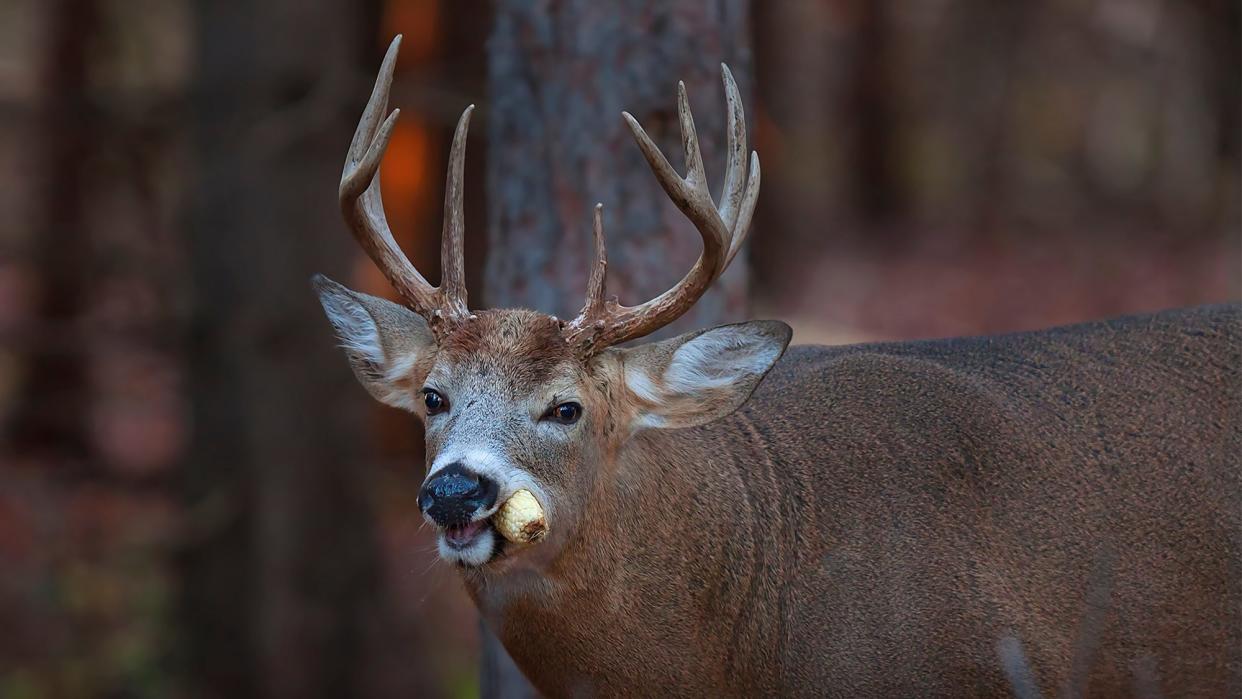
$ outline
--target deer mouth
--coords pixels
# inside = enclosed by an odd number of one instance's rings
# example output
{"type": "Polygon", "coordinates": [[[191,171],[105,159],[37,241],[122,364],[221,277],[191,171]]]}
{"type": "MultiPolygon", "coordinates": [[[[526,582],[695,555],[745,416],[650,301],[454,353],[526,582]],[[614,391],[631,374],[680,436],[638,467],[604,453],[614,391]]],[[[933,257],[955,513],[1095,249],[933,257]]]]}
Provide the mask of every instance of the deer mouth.
{"type": "Polygon", "coordinates": [[[443,530],[446,543],[454,548],[463,549],[473,544],[490,526],[488,520],[477,520],[458,526],[447,527],[443,530]]]}

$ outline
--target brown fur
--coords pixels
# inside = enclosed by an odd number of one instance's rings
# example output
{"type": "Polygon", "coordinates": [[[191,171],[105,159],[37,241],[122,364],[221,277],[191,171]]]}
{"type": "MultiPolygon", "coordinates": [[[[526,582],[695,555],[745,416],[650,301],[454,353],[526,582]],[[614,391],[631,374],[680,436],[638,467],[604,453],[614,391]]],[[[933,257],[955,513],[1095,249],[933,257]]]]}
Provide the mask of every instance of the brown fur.
{"type": "Polygon", "coordinates": [[[547,315],[522,309],[479,311],[474,320],[462,322],[440,345],[440,356],[464,365],[498,370],[517,384],[533,385],[545,382],[557,367],[576,362],[573,354],[561,334],[559,324],[547,315]]]}
{"type": "MultiPolygon", "coordinates": [[[[353,143],[341,190],[347,218],[361,243],[408,300],[435,321],[435,332],[411,312],[321,278],[314,283],[361,382],[380,400],[428,418],[428,458],[475,460],[498,488],[530,487],[542,494],[553,532],[539,545],[496,556],[491,531],[441,555],[478,567],[465,569],[468,591],[519,665],[542,691],[554,696],[723,696],[784,695],[892,696],[1116,694],[1220,696],[1242,692],[1240,529],[1240,310],[1237,306],[1194,309],[1003,337],[836,348],[798,348],[777,365],[749,403],[735,413],[788,342],[788,328],[774,322],[739,325],[691,345],[694,335],[576,361],[555,320],[526,310],[468,314],[462,289],[460,187],[468,108],[454,137],[442,288],[431,288],[395,248],[381,218],[365,214],[379,204],[364,154],[384,142],[376,116],[386,102],[399,39],[391,46],[353,143]],[[542,417],[561,400],[582,401],[582,419],[550,422],[542,417]],[[418,407],[423,385],[446,398],[433,417],[418,407]]],[[[673,200],[704,231],[705,255],[677,291],[617,323],[587,312],[564,333],[584,352],[645,334],[680,314],[728,264],[728,251],[745,235],[749,208],[724,225],[700,176],[686,179],[648,157],[673,200]]],[[[596,208],[597,265],[590,284],[595,304],[603,292],[603,233],[596,208]]],[[[740,118],[740,98],[726,68],[726,101],[740,118]]],[[[753,208],[757,170],[747,182],[740,206],[753,208]]],[[[744,160],[733,158],[729,181],[743,182],[744,160]]],[[[644,150],[656,148],[627,114],[644,150]]],[[[697,145],[685,134],[687,161],[697,145]]]]}
{"type": "MultiPolygon", "coordinates": [[[[484,311],[435,346],[417,315],[321,280],[326,307],[339,324],[345,300],[365,307],[383,335],[384,367],[353,363],[372,392],[406,405],[427,379],[475,386],[488,399],[461,410],[543,488],[552,530],[546,541],[463,571],[468,591],[522,670],[548,696],[864,696],[1057,695],[1224,696],[1242,693],[1242,468],[1242,306],[1205,307],[1007,336],[790,350],[762,382],[755,376],[730,390],[657,405],[626,388],[626,367],[637,367],[656,385],[675,350],[697,333],[632,349],[607,351],[585,364],[571,354],[552,318],[526,311],[484,311]],[[565,390],[583,402],[585,412],[571,439],[549,438],[524,416],[565,390]],[[632,430],[637,418],[655,410],[673,425],[727,416],[694,428],[632,430]]],[[[789,336],[779,323],[750,323],[746,327],[783,347],[789,336]]],[[[442,445],[429,435],[429,460],[442,445]]]]}
{"type": "Polygon", "coordinates": [[[1045,697],[1064,692],[1109,696],[1156,690],[1164,696],[1223,696],[1240,691],[1239,480],[1239,308],[1217,306],[1011,336],[839,348],[801,347],[789,351],[740,412],[694,430],[649,430],[598,456],[575,529],[552,548],[514,555],[465,574],[468,590],[521,668],[548,695],[714,696],[737,695],[941,696],[1005,694],[1015,686],[1003,668],[1025,665],[1045,697]]]}

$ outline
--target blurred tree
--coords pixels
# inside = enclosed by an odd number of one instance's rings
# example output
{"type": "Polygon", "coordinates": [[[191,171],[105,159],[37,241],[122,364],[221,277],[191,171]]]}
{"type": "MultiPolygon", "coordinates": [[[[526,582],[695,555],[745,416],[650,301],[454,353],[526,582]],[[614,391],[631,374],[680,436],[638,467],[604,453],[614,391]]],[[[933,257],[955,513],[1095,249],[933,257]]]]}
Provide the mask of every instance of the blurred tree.
{"type": "Polygon", "coordinates": [[[95,0],[59,0],[50,5],[40,105],[34,142],[41,151],[32,161],[37,163],[33,228],[39,232],[31,237],[37,294],[39,326],[33,336],[17,412],[11,429],[17,450],[28,455],[52,452],[82,467],[90,456],[85,423],[88,389],[82,329],[91,246],[89,231],[84,214],[87,172],[81,164],[88,161],[96,140],[88,110],[89,41],[99,13],[95,0]]]}
{"type": "Polygon", "coordinates": [[[356,696],[368,683],[368,619],[385,618],[365,468],[361,468],[358,401],[340,399],[357,391],[334,346],[307,279],[317,270],[344,277],[356,246],[340,225],[335,178],[370,77],[360,66],[375,66],[375,19],[352,2],[223,3],[205,0],[195,3],[197,63],[191,106],[193,146],[199,172],[188,228],[188,250],[194,294],[188,354],[194,433],[182,477],[188,524],[181,565],[182,625],[189,673],[209,696],[356,696]]]}
{"type": "Polygon", "coordinates": [[[856,141],[851,169],[855,174],[856,198],[864,217],[876,224],[875,231],[887,234],[879,237],[886,243],[892,244],[891,227],[885,226],[901,209],[901,194],[896,170],[898,166],[898,145],[891,136],[894,118],[894,97],[893,72],[890,66],[892,52],[889,3],[864,0],[853,10],[857,15],[854,43],[856,68],[854,72],[852,90],[856,141]]]}
{"type": "MultiPolygon", "coordinates": [[[[752,66],[747,1],[735,0],[719,3],[668,3],[651,0],[630,0],[617,3],[570,2],[547,6],[518,2],[499,2],[489,49],[488,256],[485,290],[488,304],[526,306],[562,316],[575,314],[582,302],[591,255],[591,207],[602,201],[609,240],[609,289],[627,303],[645,301],[673,285],[692,265],[702,248],[699,236],[658,186],[619,115],[623,109],[633,114],[678,167],[683,166],[676,112],[676,81],[686,82],[713,192],[719,191],[724,166],[725,110],[719,63],[728,62],[745,97],[750,95],[752,66]]],[[[746,264],[742,258],[692,311],[664,335],[746,315],[746,264]]]]}
{"type": "MultiPolygon", "coordinates": [[[[713,3],[668,3],[652,0],[599,3],[582,0],[551,5],[503,0],[495,4],[495,24],[489,47],[488,258],[484,292],[488,306],[526,306],[568,318],[581,307],[591,255],[591,206],[604,201],[609,245],[609,288],[626,303],[638,303],[670,287],[687,272],[702,249],[700,237],[658,186],[619,115],[623,109],[633,113],[678,168],[683,166],[676,112],[676,83],[684,80],[695,112],[695,121],[713,191],[718,193],[724,166],[725,111],[719,64],[728,62],[745,96],[750,94],[752,67],[746,0],[713,3]]],[[[664,331],[662,335],[742,318],[747,314],[746,259],[743,253],[725,276],[684,319],[664,331]]],[[[496,639],[485,631],[482,684],[484,697],[520,697],[534,694],[496,639]]]]}

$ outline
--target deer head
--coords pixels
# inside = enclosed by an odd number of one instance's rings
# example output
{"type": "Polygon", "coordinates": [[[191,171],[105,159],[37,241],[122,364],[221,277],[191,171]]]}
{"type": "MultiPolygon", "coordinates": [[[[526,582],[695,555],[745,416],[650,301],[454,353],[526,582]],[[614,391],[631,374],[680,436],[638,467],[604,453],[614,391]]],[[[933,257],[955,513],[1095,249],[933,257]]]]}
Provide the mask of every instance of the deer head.
{"type": "Polygon", "coordinates": [[[710,195],[684,85],[679,86],[679,113],[688,175],[676,173],[633,116],[622,114],[662,187],[703,236],[703,253],[680,283],[646,303],[629,308],[606,296],[606,255],[601,206],[594,208],[595,258],[582,311],[570,322],[529,310],[469,310],[463,275],[462,171],[471,106],[461,116],[451,146],[444,211],[441,285],[434,288],[402,254],[388,227],[380,198],[379,165],[399,111],[384,118],[400,36],[389,49],[348,152],[339,190],[342,213],[355,237],[409,307],[353,291],[319,275],[314,284],[358,379],[377,400],[419,415],[426,427],[428,472],[418,500],[425,516],[438,527],[441,557],[471,567],[522,554],[522,548],[508,548],[487,522],[502,503],[520,489],[530,490],[545,509],[552,533],[533,549],[551,557],[576,531],[593,495],[606,486],[618,453],[637,430],[688,428],[726,416],[741,405],[786,348],[791,330],[781,322],[761,321],[722,326],[653,343],[622,348],[615,345],[650,334],[684,314],[726,268],[745,239],[759,191],[760,170],[757,156],[751,152],[747,166],[744,117],[738,90],[727,68],[722,66],[728,110],[727,169],[719,208],[710,195]]]}

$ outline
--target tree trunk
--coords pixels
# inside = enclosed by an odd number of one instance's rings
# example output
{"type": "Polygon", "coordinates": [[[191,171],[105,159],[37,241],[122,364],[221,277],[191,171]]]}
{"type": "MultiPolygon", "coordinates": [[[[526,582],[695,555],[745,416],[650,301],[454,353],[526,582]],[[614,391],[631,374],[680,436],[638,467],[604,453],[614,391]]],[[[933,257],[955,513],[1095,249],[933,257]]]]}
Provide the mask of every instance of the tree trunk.
{"type": "Polygon", "coordinates": [[[194,433],[182,480],[190,524],[180,567],[187,670],[207,696],[354,696],[364,684],[367,649],[363,626],[379,596],[379,567],[370,517],[358,410],[364,401],[345,398],[357,390],[334,345],[308,281],[315,271],[343,276],[356,248],[341,223],[336,201],[337,180],[357,110],[365,99],[368,67],[376,64],[373,27],[364,27],[354,3],[285,1],[263,4],[196,2],[197,64],[193,97],[193,150],[200,172],[188,223],[188,256],[193,279],[193,312],[187,346],[194,433]]]}
{"type": "MultiPolygon", "coordinates": [[[[488,257],[484,293],[487,307],[527,307],[569,318],[582,306],[591,255],[591,207],[603,201],[609,253],[609,291],[631,306],[672,287],[690,268],[702,249],[701,237],[668,199],[650,171],[619,115],[625,109],[639,120],[676,167],[683,168],[676,112],[676,81],[685,80],[713,193],[720,191],[724,164],[725,115],[719,63],[728,62],[745,97],[750,95],[752,70],[747,1],[731,0],[715,3],[666,3],[657,1],[529,3],[501,0],[495,4],[495,25],[489,46],[488,257]]],[[[664,335],[744,318],[747,314],[745,253],[684,319],[663,331],[664,335]]],[[[518,697],[534,695],[494,637],[484,631],[483,685],[484,697],[518,697]]]]}
{"type": "Polygon", "coordinates": [[[91,247],[90,228],[84,214],[87,185],[84,172],[94,149],[93,120],[89,116],[89,42],[99,18],[95,0],[59,0],[50,6],[46,50],[46,66],[42,71],[42,92],[34,142],[39,150],[32,179],[36,182],[32,244],[38,289],[38,324],[23,373],[24,379],[12,429],[17,453],[53,455],[82,469],[90,456],[84,413],[90,395],[81,325],[87,293],[91,247]]]}
{"type": "MultiPolygon", "coordinates": [[[[686,82],[713,192],[718,197],[724,168],[725,111],[719,64],[728,62],[744,95],[750,95],[752,68],[746,1],[737,0],[715,3],[667,3],[649,0],[604,3],[583,1],[555,3],[498,2],[489,58],[488,260],[485,280],[488,306],[526,306],[570,318],[582,305],[591,254],[591,207],[602,201],[609,242],[609,289],[628,305],[645,301],[673,285],[689,270],[702,248],[701,238],[660,188],[619,116],[624,109],[635,115],[678,169],[683,167],[676,113],[677,80],[686,82]]],[[[746,265],[743,257],[689,314],[664,335],[746,316],[746,265]]]]}

